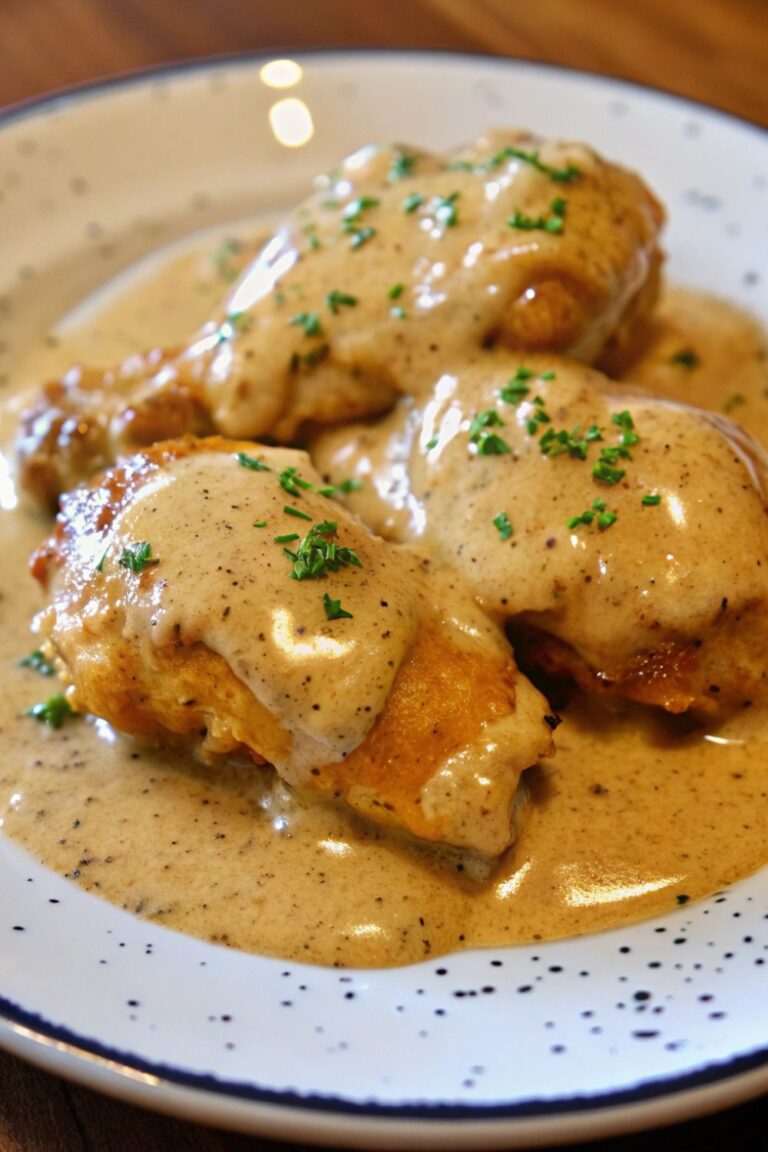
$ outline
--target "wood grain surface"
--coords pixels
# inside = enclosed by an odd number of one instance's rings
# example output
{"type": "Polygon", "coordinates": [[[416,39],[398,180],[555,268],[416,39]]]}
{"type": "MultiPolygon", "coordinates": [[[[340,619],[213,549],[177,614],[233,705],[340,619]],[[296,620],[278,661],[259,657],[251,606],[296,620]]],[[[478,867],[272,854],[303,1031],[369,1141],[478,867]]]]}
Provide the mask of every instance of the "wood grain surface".
{"type": "MultiPolygon", "coordinates": [[[[644,83],[703,101],[768,127],[768,0],[551,0],[384,0],[359,5],[347,0],[84,0],[0,0],[0,107],[53,89],[170,61],[241,51],[341,46],[388,46],[489,52],[572,66],[644,83]]],[[[61,1081],[0,1052],[0,1152],[136,1152],[177,1149],[192,1152],[238,1152],[245,1149],[276,1149],[278,1145],[150,1114],[61,1081]]],[[[588,1146],[620,1152],[723,1152],[768,1152],[768,1101],[762,1100],[690,1124],[588,1146]]]]}

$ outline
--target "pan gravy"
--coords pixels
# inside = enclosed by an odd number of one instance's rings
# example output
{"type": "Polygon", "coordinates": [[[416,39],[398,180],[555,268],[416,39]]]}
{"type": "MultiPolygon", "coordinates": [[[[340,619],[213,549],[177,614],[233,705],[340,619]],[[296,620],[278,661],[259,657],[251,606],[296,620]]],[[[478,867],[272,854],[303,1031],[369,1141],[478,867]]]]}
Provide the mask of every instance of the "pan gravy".
{"type": "MultiPolygon", "coordinates": [[[[129,911],[188,933],[253,952],[326,964],[366,966],[399,965],[460,948],[518,943],[593,932],[669,911],[755,870],[768,860],[767,785],[768,723],[754,710],[709,733],[625,704],[574,700],[565,711],[555,759],[529,772],[530,809],[522,836],[483,883],[470,879],[460,856],[408,844],[336,808],[298,804],[269,770],[236,763],[207,767],[138,745],[97,720],[76,718],[55,731],[24,715],[27,708],[57,691],[56,682],[16,663],[34,646],[27,624],[40,605],[40,594],[26,573],[26,559],[50,526],[28,510],[8,508],[2,512],[3,563],[0,578],[0,822],[4,832],[52,868],[129,911]]],[[[203,252],[154,265],[144,280],[112,289],[14,368],[16,391],[58,374],[78,360],[108,363],[139,347],[175,341],[204,320],[226,279],[203,252]]],[[[636,362],[640,378],[655,385],[669,358],[666,340],[699,349],[694,368],[676,365],[688,391],[674,388],[677,375],[664,372],[663,391],[721,409],[734,391],[733,379],[756,378],[743,409],[760,414],[765,366],[756,329],[729,306],[675,293],[662,306],[661,318],[677,327],[657,331],[636,362]],[[727,380],[717,364],[718,332],[725,338],[742,324],[756,341],[733,340],[727,380]]]]}

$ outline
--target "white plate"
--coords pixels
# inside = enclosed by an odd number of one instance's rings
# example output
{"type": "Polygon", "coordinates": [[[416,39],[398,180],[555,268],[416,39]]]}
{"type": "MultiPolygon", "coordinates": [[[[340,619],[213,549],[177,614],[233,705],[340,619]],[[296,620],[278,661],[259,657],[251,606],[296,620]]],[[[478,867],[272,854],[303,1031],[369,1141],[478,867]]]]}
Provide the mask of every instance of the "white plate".
{"type": "MultiPolygon", "coordinates": [[[[574,1140],[680,1119],[738,1102],[768,1089],[765,954],[768,947],[768,872],[666,918],[618,932],[548,945],[468,953],[400,970],[340,972],[230,952],[132,918],[47,871],[0,837],[0,1044],[51,1070],[141,1104],[191,1118],[286,1138],[360,1146],[487,1147],[574,1140]]],[[[331,54],[302,58],[303,78],[288,91],[270,89],[260,78],[261,60],[234,59],[131,78],[9,112],[0,125],[0,344],[31,340],[77,299],[156,244],[217,223],[274,210],[302,195],[311,177],[363,142],[397,140],[440,147],[456,144],[488,126],[522,124],[545,134],[585,138],[603,152],[641,170],[671,209],[667,241],[671,279],[712,289],[768,318],[768,138],[758,130],[703,107],[600,78],[499,60],[416,54],[331,54]],[[315,133],[304,147],[283,147],[270,129],[269,108],[286,97],[301,100],[310,111],[315,133]]]]}

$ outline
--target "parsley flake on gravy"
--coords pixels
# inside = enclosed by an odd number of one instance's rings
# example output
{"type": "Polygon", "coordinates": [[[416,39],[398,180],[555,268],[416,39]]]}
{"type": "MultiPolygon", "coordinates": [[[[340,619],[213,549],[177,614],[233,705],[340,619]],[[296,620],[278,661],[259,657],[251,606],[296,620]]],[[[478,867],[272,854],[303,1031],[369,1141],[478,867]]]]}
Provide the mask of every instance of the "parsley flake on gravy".
{"type": "Polygon", "coordinates": [[[148,565],[157,565],[160,559],[151,557],[151,546],[146,540],[124,547],[118,560],[120,566],[129,570],[134,574],[140,574],[148,565]]]}
{"type": "Polygon", "coordinates": [[[352,619],[353,615],[342,608],[340,600],[333,600],[326,592],[323,596],[323,603],[328,620],[345,619],[352,619]]]}
{"type": "Polygon", "coordinates": [[[28,709],[26,714],[55,729],[61,728],[66,720],[73,716],[74,712],[66,698],[61,692],[53,695],[45,701],[37,703],[28,709]]]}

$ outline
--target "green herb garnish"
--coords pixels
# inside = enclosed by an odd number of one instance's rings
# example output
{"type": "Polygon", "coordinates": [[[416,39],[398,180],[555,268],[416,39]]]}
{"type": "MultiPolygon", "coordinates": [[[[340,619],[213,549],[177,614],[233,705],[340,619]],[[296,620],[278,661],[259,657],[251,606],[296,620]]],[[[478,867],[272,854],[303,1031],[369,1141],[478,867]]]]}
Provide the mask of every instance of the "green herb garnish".
{"type": "Polygon", "coordinates": [[[411,176],[418,159],[418,155],[401,151],[398,151],[395,156],[390,167],[387,180],[391,183],[411,176]]]}
{"type": "Polygon", "coordinates": [[[285,553],[293,562],[292,578],[298,580],[318,578],[349,565],[361,567],[361,561],[354,551],[344,546],[339,546],[333,538],[337,535],[337,522],[324,521],[311,527],[295,552],[285,549],[285,553]]]}
{"type": "Polygon", "coordinates": [[[499,455],[509,453],[510,449],[507,443],[498,435],[489,431],[489,427],[503,426],[504,422],[495,409],[489,409],[475,416],[471,422],[469,430],[470,442],[475,445],[479,455],[499,455]]]}
{"type": "Polygon", "coordinates": [[[404,283],[397,283],[390,287],[387,294],[389,299],[394,300],[398,299],[401,296],[405,289],[404,283]]]}
{"type": "Polygon", "coordinates": [[[492,522],[497,529],[501,540],[506,542],[513,534],[513,528],[505,511],[502,511],[494,517],[492,522]]]}
{"type": "Polygon", "coordinates": [[[358,304],[358,298],[337,289],[332,289],[326,296],[324,301],[333,314],[338,314],[342,306],[353,307],[358,304]]]}
{"type": "Polygon", "coordinates": [[[541,161],[538,151],[527,151],[510,146],[501,149],[484,162],[484,167],[491,169],[499,166],[509,159],[518,159],[530,165],[540,172],[548,176],[554,183],[570,183],[581,174],[580,169],[570,164],[563,168],[558,168],[548,165],[541,161]]]}
{"type": "Polygon", "coordinates": [[[288,323],[293,326],[299,326],[303,328],[305,335],[312,337],[317,336],[322,334],[322,328],[318,314],[315,312],[302,312],[294,315],[288,323]]]}
{"type": "Polygon", "coordinates": [[[376,235],[376,230],[372,227],[368,227],[352,231],[349,247],[353,250],[357,250],[376,235]]]}
{"type": "Polygon", "coordinates": [[[402,204],[403,211],[407,214],[411,214],[417,210],[424,202],[424,197],[421,193],[413,192],[403,199],[402,204]]]}
{"type": "Polygon", "coordinates": [[[567,206],[567,202],[560,197],[552,201],[550,205],[550,216],[546,217],[541,216],[531,217],[519,211],[515,211],[512,216],[508,218],[507,223],[509,227],[522,230],[542,230],[551,234],[557,234],[562,232],[564,227],[564,219],[567,206]]]}
{"type": "Polygon", "coordinates": [[[435,197],[432,204],[436,220],[446,228],[455,227],[458,222],[458,212],[456,204],[459,198],[460,193],[456,191],[444,197],[435,197]]]}
{"type": "Polygon", "coordinates": [[[55,729],[61,728],[65,721],[73,715],[73,710],[63,694],[57,693],[44,702],[37,703],[28,709],[26,714],[55,729]]]}
{"type": "Polygon", "coordinates": [[[118,561],[119,565],[129,570],[134,574],[140,574],[146,566],[158,564],[160,560],[151,557],[151,546],[148,542],[144,541],[124,547],[118,561]]]}
{"type": "Polygon", "coordinates": [[[657,506],[661,504],[661,496],[658,494],[644,494],[641,499],[641,504],[645,506],[657,506]]]}
{"type": "Polygon", "coordinates": [[[606,455],[610,450],[604,450],[600,460],[594,465],[592,474],[595,479],[600,482],[610,486],[617,484],[625,476],[625,471],[621,469],[615,468],[611,462],[611,456],[606,455]]]}
{"type": "Polygon", "coordinates": [[[353,615],[342,608],[340,600],[333,600],[326,592],[323,597],[323,602],[326,614],[328,620],[333,620],[345,618],[352,619],[353,615]]]}
{"type": "Polygon", "coordinates": [[[283,469],[279,475],[279,482],[282,488],[289,494],[295,496],[301,495],[301,491],[312,490],[313,486],[310,482],[300,477],[297,467],[292,466],[283,469]]]}
{"type": "Polygon", "coordinates": [[[689,369],[697,367],[700,363],[700,359],[697,353],[692,348],[685,348],[677,351],[671,356],[669,362],[689,369]]]}
{"type": "Polygon", "coordinates": [[[46,676],[52,676],[55,671],[53,664],[48,660],[40,649],[36,649],[19,661],[19,666],[29,668],[46,676]]]}
{"type": "Polygon", "coordinates": [[[336,487],[337,491],[345,494],[354,491],[360,490],[363,486],[363,482],[361,479],[354,477],[350,477],[340,482],[336,487]]]}
{"type": "Polygon", "coordinates": [[[250,470],[271,472],[273,470],[261,460],[255,457],[250,456],[244,452],[237,452],[237,460],[239,465],[250,470]]]}
{"type": "Polygon", "coordinates": [[[295,508],[296,507],[286,505],[283,509],[284,513],[308,521],[312,521],[312,516],[299,509],[295,508]]]}
{"type": "Polygon", "coordinates": [[[597,517],[597,526],[602,532],[618,520],[617,513],[607,510],[605,503],[600,499],[596,499],[593,503],[591,508],[586,510],[578,516],[573,517],[567,521],[567,527],[571,530],[581,525],[589,526],[597,517]]]}

